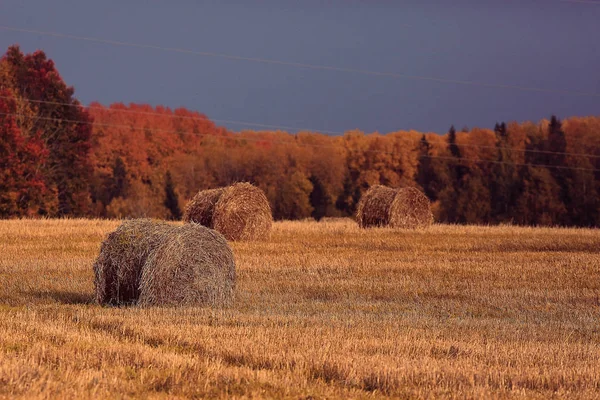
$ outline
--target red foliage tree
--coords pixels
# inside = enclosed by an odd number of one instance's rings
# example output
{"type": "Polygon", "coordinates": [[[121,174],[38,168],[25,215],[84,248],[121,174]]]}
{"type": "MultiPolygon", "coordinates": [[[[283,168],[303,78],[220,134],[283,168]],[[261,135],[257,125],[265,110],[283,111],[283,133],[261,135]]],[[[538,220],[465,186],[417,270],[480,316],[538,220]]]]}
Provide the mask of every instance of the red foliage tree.
{"type": "Polygon", "coordinates": [[[45,177],[46,185],[57,194],[57,215],[84,215],[88,212],[89,196],[89,182],[92,170],[89,161],[90,140],[92,129],[90,116],[73,96],[74,89],[66,85],[55,67],[53,61],[47,58],[44,52],[40,51],[24,55],[17,46],[11,46],[0,61],[0,88],[8,89],[14,94],[17,112],[17,125],[25,136],[32,137],[39,132],[49,154],[44,163],[40,165],[45,177]]]}
{"type": "Polygon", "coordinates": [[[0,216],[5,217],[30,216],[44,209],[44,197],[47,191],[40,167],[46,160],[48,153],[44,146],[39,133],[26,137],[19,129],[15,118],[16,110],[16,104],[7,90],[0,90],[0,216]]]}

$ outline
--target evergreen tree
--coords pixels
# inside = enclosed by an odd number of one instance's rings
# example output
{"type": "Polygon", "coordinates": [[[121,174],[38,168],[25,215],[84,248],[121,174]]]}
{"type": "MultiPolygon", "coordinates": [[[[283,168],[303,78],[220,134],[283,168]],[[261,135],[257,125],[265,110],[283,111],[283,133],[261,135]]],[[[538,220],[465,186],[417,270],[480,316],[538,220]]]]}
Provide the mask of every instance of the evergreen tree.
{"type": "MultiPolygon", "coordinates": [[[[112,170],[112,180],[110,188],[110,198],[109,203],[113,199],[119,197],[126,197],[126,192],[129,186],[129,183],[127,175],[127,170],[124,162],[119,155],[115,160],[112,170]]],[[[169,171],[167,174],[167,179],[171,178],[169,171]]]]}
{"type": "Polygon", "coordinates": [[[456,222],[463,224],[486,224],[490,222],[491,213],[490,196],[490,191],[486,185],[483,172],[480,168],[474,167],[469,172],[469,174],[465,175],[461,181],[456,200],[456,222]]]}
{"type": "Polygon", "coordinates": [[[568,175],[566,182],[566,191],[567,193],[566,206],[569,224],[584,227],[600,226],[600,199],[594,178],[593,166],[588,160],[580,157],[569,164],[574,168],[566,171],[568,175]]]}
{"type": "Polygon", "coordinates": [[[348,173],[344,179],[342,192],[338,197],[335,205],[337,209],[341,211],[343,215],[352,216],[355,214],[357,205],[361,196],[360,187],[356,185],[348,173]]]}
{"type": "Polygon", "coordinates": [[[441,217],[445,222],[454,223],[459,223],[461,219],[458,206],[459,194],[463,187],[463,179],[467,171],[466,167],[462,165],[460,148],[457,143],[456,129],[452,125],[447,135],[448,151],[452,157],[447,163],[448,177],[449,175],[448,183],[439,196],[440,200],[441,217]]]}
{"type": "Polygon", "coordinates": [[[312,191],[309,197],[311,206],[312,206],[313,210],[311,214],[313,218],[314,218],[318,221],[327,215],[328,210],[331,204],[331,200],[326,191],[326,189],[320,180],[320,179],[315,176],[311,176],[309,180],[312,183],[313,187],[312,191]]]}
{"type": "Polygon", "coordinates": [[[505,222],[511,220],[512,212],[518,194],[517,189],[517,168],[514,162],[509,140],[509,134],[506,125],[503,121],[501,124],[496,123],[494,130],[496,137],[497,154],[496,163],[491,166],[490,187],[491,217],[494,222],[505,222]]]}
{"type": "MultiPolygon", "coordinates": [[[[552,115],[548,129],[548,135],[546,149],[548,153],[546,153],[546,163],[549,167],[550,173],[560,188],[559,195],[557,200],[566,206],[566,210],[570,208],[569,193],[568,194],[569,187],[568,183],[570,171],[567,169],[566,156],[567,145],[565,135],[562,129],[562,122],[556,116],[552,115]]],[[[571,222],[569,213],[565,213],[559,217],[557,222],[563,225],[570,225],[571,222]]]]}
{"type": "Polygon", "coordinates": [[[164,205],[170,213],[169,219],[173,220],[177,220],[181,219],[182,214],[181,210],[179,206],[178,197],[175,191],[174,185],[170,171],[167,171],[166,175],[165,186],[165,198],[164,205]]]}
{"type": "Polygon", "coordinates": [[[424,134],[420,141],[417,149],[419,156],[415,181],[432,202],[437,201],[442,191],[447,188],[449,183],[448,168],[448,164],[446,160],[433,157],[431,151],[432,147],[424,134]]]}
{"type": "Polygon", "coordinates": [[[453,125],[449,128],[448,135],[448,147],[451,155],[456,158],[460,159],[461,155],[460,150],[457,144],[456,131],[453,125]]]}
{"type": "Polygon", "coordinates": [[[522,225],[558,225],[562,215],[565,213],[565,205],[559,200],[560,188],[547,168],[528,165],[521,167],[519,172],[520,186],[519,190],[520,194],[517,200],[515,208],[515,222],[522,225]]]}
{"type": "MultiPolygon", "coordinates": [[[[562,128],[562,122],[554,115],[552,115],[548,129],[547,150],[549,152],[547,159],[547,164],[555,166],[565,166],[566,156],[567,144],[565,134],[562,128]]],[[[559,168],[554,170],[560,170],[559,168]]]]}
{"type": "Polygon", "coordinates": [[[417,173],[415,179],[417,184],[421,187],[424,192],[431,200],[435,200],[436,194],[432,188],[433,179],[432,162],[430,151],[431,147],[424,133],[418,145],[418,152],[419,156],[418,160],[417,173]]]}

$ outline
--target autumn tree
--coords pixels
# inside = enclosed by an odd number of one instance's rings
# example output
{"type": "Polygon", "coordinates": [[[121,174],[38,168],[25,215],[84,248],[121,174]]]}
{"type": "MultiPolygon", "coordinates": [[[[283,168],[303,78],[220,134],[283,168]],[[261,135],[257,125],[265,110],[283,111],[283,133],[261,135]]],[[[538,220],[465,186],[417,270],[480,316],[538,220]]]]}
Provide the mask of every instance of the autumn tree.
{"type": "Polygon", "coordinates": [[[19,128],[15,117],[16,111],[16,103],[8,90],[0,90],[0,217],[5,218],[10,217],[29,216],[46,213],[47,209],[44,205],[44,201],[48,193],[39,165],[44,163],[48,154],[39,133],[32,133],[26,136],[19,128]]]}
{"type": "Polygon", "coordinates": [[[89,188],[91,168],[88,157],[92,129],[90,116],[74,97],[74,89],[66,85],[57,71],[53,62],[41,51],[24,55],[17,46],[11,46],[0,61],[0,87],[10,90],[15,96],[18,108],[31,110],[32,115],[22,114],[18,126],[28,138],[40,132],[41,139],[48,150],[48,156],[40,166],[45,178],[45,183],[51,191],[56,192],[58,206],[56,215],[83,215],[87,212],[90,200],[89,188]]]}
{"type": "Polygon", "coordinates": [[[274,214],[274,219],[301,219],[311,217],[314,210],[310,202],[310,195],[313,190],[313,186],[309,179],[301,171],[294,171],[292,175],[283,182],[279,191],[279,195],[275,205],[274,214]]]}

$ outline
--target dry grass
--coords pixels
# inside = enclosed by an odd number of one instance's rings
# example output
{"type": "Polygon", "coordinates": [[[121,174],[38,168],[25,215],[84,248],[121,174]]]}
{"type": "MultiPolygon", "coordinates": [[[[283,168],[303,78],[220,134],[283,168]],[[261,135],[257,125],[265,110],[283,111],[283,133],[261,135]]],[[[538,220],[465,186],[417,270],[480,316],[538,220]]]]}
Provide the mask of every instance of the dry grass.
{"type": "Polygon", "coordinates": [[[387,396],[425,398],[598,398],[600,394],[600,232],[596,230],[432,226],[426,231],[362,230],[351,221],[275,223],[270,241],[232,243],[238,270],[236,301],[231,308],[220,310],[197,308],[105,308],[94,304],[92,264],[104,235],[119,224],[111,221],[0,221],[0,398],[150,397],[155,398],[213,397],[360,398],[387,396]]]}

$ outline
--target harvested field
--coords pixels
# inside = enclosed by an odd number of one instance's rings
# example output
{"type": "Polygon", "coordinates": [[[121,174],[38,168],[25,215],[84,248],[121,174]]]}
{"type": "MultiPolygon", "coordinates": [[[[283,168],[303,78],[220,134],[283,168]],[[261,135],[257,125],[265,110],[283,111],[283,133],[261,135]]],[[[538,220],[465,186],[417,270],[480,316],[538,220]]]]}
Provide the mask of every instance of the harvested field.
{"type": "Polygon", "coordinates": [[[119,226],[119,221],[72,220],[0,221],[0,398],[32,398],[143,397],[166,398],[201,397],[374,398],[387,396],[422,398],[598,398],[600,394],[600,230],[502,227],[469,227],[434,225],[427,230],[401,231],[385,228],[361,229],[352,221],[274,223],[270,240],[232,243],[237,269],[236,298],[232,306],[219,310],[209,308],[103,307],[95,304],[92,265],[105,235],[119,226]]]}

